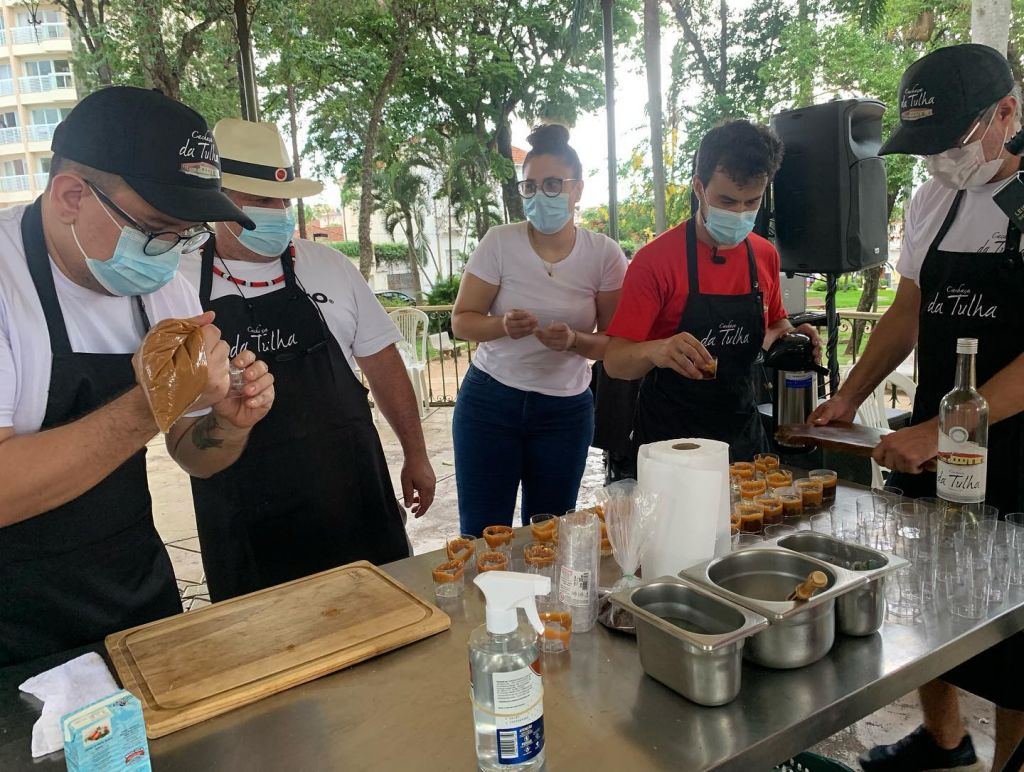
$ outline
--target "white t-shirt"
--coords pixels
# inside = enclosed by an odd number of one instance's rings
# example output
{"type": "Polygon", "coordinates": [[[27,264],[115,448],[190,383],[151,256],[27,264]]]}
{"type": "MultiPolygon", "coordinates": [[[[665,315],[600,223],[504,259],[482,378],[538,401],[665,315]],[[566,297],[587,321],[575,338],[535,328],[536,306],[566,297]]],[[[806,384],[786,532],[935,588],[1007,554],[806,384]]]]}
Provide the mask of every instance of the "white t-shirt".
{"type": "MultiPolygon", "coordinates": [[[[300,284],[319,306],[330,330],[338,342],[351,367],[356,367],[352,358],[370,356],[402,340],[402,336],[355,265],[346,257],[330,247],[297,238],[294,242],[296,250],[295,274],[300,284]]],[[[222,270],[226,267],[228,274],[249,282],[270,282],[282,275],[282,264],[276,259],[261,263],[221,259],[216,257],[214,265],[222,270]]],[[[211,290],[211,299],[241,292],[246,297],[255,297],[281,289],[282,284],[259,288],[239,286],[214,274],[211,290]]],[[[201,272],[201,255],[197,252],[182,257],[181,272],[198,291],[201,272]]],[[[238,355],[238,341],[227,340],[232,347],[231,356],[238,355]]]]}
{"type": "MultiPolygon", "coordinates": [[[[626,269],[626,259],[619,246],[604,235],[577,228],[575,246],[567,257],[553,266],[550,276],[544,262],[530,244],[526,222],[491,227],[467,263],[466,271],[499,288],[489,313],[498,317],[514,309],[527,310],[534,314],[543,328],[554,322],[565,322],[575,331],[593,331],[597,321],[596,294],[621,289],[626,269]]],[[[532,335],[518,340],[506,337],[480,344],[473,361],[478,368],[506,386],[553,396],[576,396],[590,387],[589,361],[576,353],[551,351],[532,335]]]]}
{"type": "MultiPolygon", "coordinates": [[[[945,251],[990,253],[1004,250],[1008,218],[991,198],[1003,180],[966,190],[955,219],[939,247],[945,251]]],[[[920,285],[919,279],[922,266],[929,248],[938,233],[957,192],[930,178],[915,194],[909,204],[905,216],[905,235],[896,269],[901,277],[908,278],[920,285]]]]}
{"type": "MultiPolygon", "coordinates": [[[[18,434],[38,432],[45,416],[52,359],[47,326],[40,301],[28,269],[20,228],[25,205],[0,211],[0,427],[13,427],[18,434]]],[[[138,350],[144,334],[135,299],[101,294],[72,283],[51,260],[51,271],[72,349],[76,353],[131,354],[138,350]]],[[[143,298],[148,318],[153,325],[167,318],[188,318],[202,313],[197,294],[178,274],[165,287],[143,298]]],[[[198,415],[209,411],[199,411],[190,415],[198,415]]]]}

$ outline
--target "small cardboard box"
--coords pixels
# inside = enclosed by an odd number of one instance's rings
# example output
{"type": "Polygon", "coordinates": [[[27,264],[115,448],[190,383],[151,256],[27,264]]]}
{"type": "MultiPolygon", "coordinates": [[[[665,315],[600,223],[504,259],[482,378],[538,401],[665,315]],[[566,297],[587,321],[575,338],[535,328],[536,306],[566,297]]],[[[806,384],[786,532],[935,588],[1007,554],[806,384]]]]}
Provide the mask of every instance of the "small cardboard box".
{"type": "Polygon", "coordinates": [[[151,766],[144,719],[140,702],[129,692],[123,690],[62,717],[62,727],[66,760],[68,772],[110,772],[114,770],[130,769],[134,772],[149,772],[151,766]]]}

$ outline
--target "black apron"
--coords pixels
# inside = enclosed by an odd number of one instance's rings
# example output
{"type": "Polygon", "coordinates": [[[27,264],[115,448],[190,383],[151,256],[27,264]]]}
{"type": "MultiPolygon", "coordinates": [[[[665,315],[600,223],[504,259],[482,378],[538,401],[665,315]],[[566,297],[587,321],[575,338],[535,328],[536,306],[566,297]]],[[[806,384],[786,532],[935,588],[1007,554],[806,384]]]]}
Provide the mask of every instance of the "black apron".
{"type": "Polygon", "coordinates": [[[192,489],[204,567],[212,601],[224,600],[362,559],[379,564],[409,556],[409,546],[382,447],[369,408],[367,391],[356,378],[317,307],[298,284],[294,271],[294,247],[280,257],[285,279],[284,287],[255,298],[244,298],[239,291],[211,301],[214,249],[212,240],[203,248],[200,298],[204,309],[216,311],[216,322],[234,355],[247,348],[267,363],[276,380],[274,408],[252,429],[246,448],[236,464],[207,479],[192,478],[192,489]]]}
{"type": "MultiPolygon", "coordinates": [[[[976,369],[978,385],[983,384],[1023,352],[1020,332],[1024,317],[1024,267],[1020,252],[1021,233],[1012,223],[1008,226],[1004,251],[992,253],[945,252],[939,248],[954,221],[965,192],[959,190],[927,254],[920,273],[921,302],[918,343],[919,383],[915,398],[911,424],[918,424],[936,417],[941,398],[953,388],[956,369],[956,340],[961,337],[975,337],[979,342],[976,369]]],[[[1024,711],[1024,677],[1019,666],[1020,653],[1024,650],[1024,636],[1020,632],[945,674],[942,679],[1006,708],[1024,711]]],[[[989,426],[989,455],[985,502],[998,508],[1001,515],[1024,510],[1024,479],[1020,471],[1024,466],[1024,413],[989,426]]],[[[935,473],[910,474],[894,473],[888,482],[912,497],[936,496],[935,473]]]]}
{"type": "MultiPolygon", "coordinates": [[[[93,488],[61,507],[0,529],[0,667],[103,640],[106,635],[182,611],[170,559],[154,525],[143,448],[93,488]]],[[[56,292],[42,228],[39,199],[25,210],[21,229],[29,270],[45,315],[52,354],[48,399],[41,431],[75,421],[131,389],[136,383],[130,354],[73,353],[56,292]]],[[[149,327],[141,299],[137,299],[145,328],[149,327]]]]}
{"type": "Polygon", "coordinates": [[[691,218],[686,225],[688,286],[688,297],[676,333],[688,332],[701,341],[711,355],[718,358],[717,378],[699,381],[687,378],[668,368],[655,368],[643,379],[634,419],[633,441],[636,447],[647,443],[683,437],[712,439],[728,443],[732,460],[750,460],[755,454],[767,451],[768,443],[755,400],[752,366],[761,351],[765,333],[764,308],[753,250],[748,239],[744,241],[747,254],[751,290],[749,294],[731,295],[704,294],[700,290],[698,271],[698,253],[695,221],[691,218]]]}

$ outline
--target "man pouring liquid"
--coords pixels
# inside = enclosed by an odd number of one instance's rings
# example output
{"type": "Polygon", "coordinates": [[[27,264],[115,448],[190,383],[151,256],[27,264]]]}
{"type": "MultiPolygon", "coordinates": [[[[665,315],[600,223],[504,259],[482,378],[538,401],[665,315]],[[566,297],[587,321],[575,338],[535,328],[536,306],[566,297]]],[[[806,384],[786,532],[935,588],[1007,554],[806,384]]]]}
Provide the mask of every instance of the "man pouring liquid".
{"type": "MultiPolygon", "coordinates": [[[[737,119],[711,130],[700,143],[692,186],[700,206],[691,219],[665,232],[638,252],[628,269],[618,310],[608,330],[611,339],[605,359],[606,372],[615,379],[643,379],[633,423],[634,446],[679,437],[700,437],[728,442],[733,459],[748,459],[769,447],[757,408],[751,367],[762,350],[792,329],[781,299],[779,255],[771,243],[751,232],[766,189],[779,167],[783,152],[782,143],[768,128],[737,119]]],[[[818,332],[810,325],[803,325],[797,330],[810,336],[819,350],[818,332]]]]}

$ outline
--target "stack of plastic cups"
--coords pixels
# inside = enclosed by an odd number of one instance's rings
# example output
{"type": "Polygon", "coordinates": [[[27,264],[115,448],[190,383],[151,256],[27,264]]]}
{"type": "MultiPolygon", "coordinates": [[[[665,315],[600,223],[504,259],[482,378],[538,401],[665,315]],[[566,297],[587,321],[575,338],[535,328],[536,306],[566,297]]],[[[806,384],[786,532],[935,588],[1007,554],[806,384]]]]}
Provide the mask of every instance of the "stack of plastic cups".
{"type": "Polygon", "coordinates": [[[919,613],[924,599],[927,570],[922,562],[922,557],[927,555],[927,548],[921,549],[928,529],[928,507],[916,501],[904,501],[893,506],[890,515],[893,553],[910,561],[911,565],[901,569],[887,580],[887,599],[890,610],[895,616],[912,617],[919,613]]]}
{"type": "Polygon", "coordinates": [[[946,591],[949,610],[955,615],[970,619],[980,619],[986,615],[992,587],[991,558],[986,556],[984,542],[978,539],[975,529],[963,529],[953,535],[954,547],[956,559],[956,570],[946,572],[946,591]]]}
{"type": "Polygon", "coordinates": [[[558,598],[572,609],[572,633],[586,632],[592,629],[597,620],[598,608],[600,521],[594,512],[580,511],[567,514],[560,519],[558,541],[559,567],[558,598]]]}
{"type": "Polygon", "coordinates": [[[1011,513],[1006,515],[1005,524],[1007,532],[1007,546],[1010,571],[1010,583],[1016,586],[1024,586],[1024,513],[1011,513]]]}

